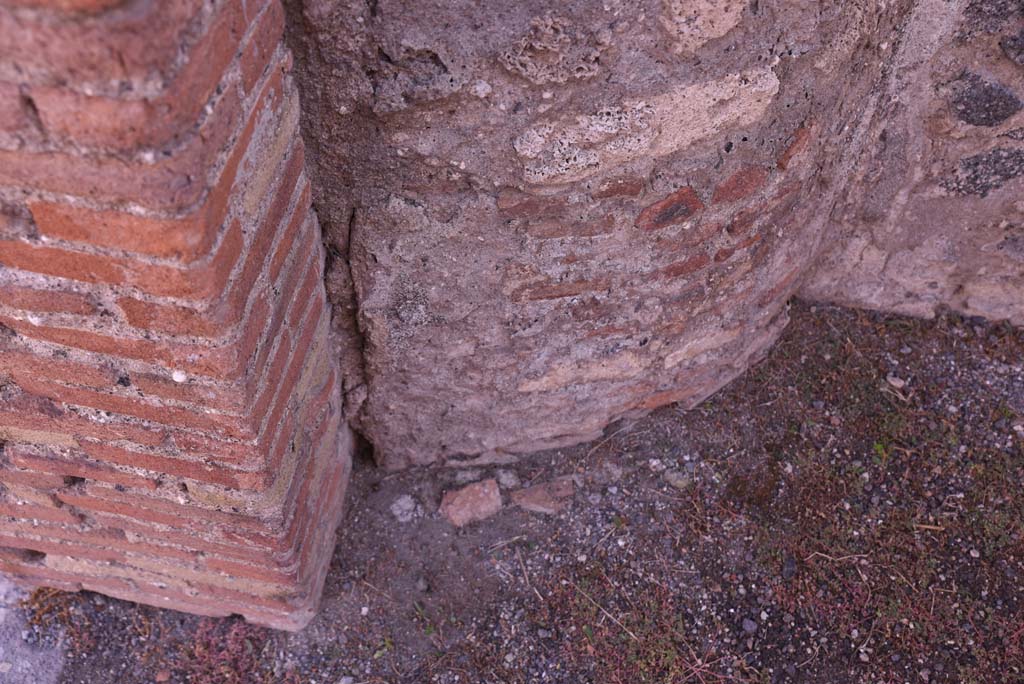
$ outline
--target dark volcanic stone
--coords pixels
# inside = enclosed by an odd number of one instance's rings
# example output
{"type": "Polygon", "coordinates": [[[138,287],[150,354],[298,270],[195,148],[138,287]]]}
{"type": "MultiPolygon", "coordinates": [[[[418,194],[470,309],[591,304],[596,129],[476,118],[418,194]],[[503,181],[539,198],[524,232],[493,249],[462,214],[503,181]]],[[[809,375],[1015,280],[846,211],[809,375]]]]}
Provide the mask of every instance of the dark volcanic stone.
{"type": "Polygon", "coordinates": [[[1024,29],[1013,36],[1007,36],[1000,41],[1000,46],[1007,57],[1019,65],[1024,66],[1024,29]]]}
{"type": "Polygon", "coordinates": [[[966,73],[959,79],[952,105],[958,118],[967,123],[978,126],[996,126],[1021,110],[1022,104],[1018,97],[1004,85],[987,80],[976,74],[966,73]]]}
{"type": "Polygon", "coordinates": [[[962,159],[958,176],[944,184],[946,188],[959,194],[975,195],[985,197],[991,191],[997,189],[1010,180],[1024,175],[1024,149],[997,148],[990,151],[962,159]]]}

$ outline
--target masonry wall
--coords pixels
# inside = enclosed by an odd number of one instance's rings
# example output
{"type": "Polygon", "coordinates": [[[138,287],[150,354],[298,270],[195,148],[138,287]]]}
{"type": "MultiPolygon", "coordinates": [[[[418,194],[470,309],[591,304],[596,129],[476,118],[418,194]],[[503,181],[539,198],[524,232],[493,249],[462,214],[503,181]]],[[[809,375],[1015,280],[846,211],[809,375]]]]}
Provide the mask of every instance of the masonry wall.
{"type": "Polygon", "coordinates": [[[759,359],[783,331],[792,295],[927,316],[939,306],[1024,323],[1024,51],[1024,7],[1019,0],[594,0],[483,2],[457,0],[190,0],[0,0],[0,570],[29,581],[78,588],[209,614],[239,613],[261,623],[294,629],[310,618],[332,548],[356,429],[386,467],[490,459],[597,438],[612,421],[671,403],[692,407],[759,359]]]}
{"type": "Polygon", "coordinates": [[[938,306],[948,306],[967,314],[1024,325],[1024,9],[1024,3],[988,1],[933,4],[929,19],[904,33],[904,58],[897,63],[888,89],[875,94],[877,102],[863,122],[866,147],[850,182],[829,215],[834,239],[804,283],[801,294],[809,298],[918,316],[931,316],[938,306]]]}
{"type": "Polygon", "coordinates": [[[329,560],[350,465],[351,435],[341,422],[338,359],[328,340],[330,313],[323,289],[323,250],[310,196],[290,54],[281,44],[284,14],[277,0],[6,0],[0,11],[0,571],[33,583],[95,592],[209,615],[241,614],[252,621],[284,628],[298,628],[312,616],[329,560]]]}

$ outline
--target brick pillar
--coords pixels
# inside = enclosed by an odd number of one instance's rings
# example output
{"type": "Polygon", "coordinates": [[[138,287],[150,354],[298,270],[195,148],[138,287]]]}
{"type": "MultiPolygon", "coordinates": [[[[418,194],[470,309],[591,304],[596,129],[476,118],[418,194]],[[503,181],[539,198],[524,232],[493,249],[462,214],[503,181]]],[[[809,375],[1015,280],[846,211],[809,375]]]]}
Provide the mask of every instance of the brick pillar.
{"type": "Polygon", "coordinates": [[[283,13],[278,0],[0,0],[0,542],[0,570],[25,581],[74,590],[83,588],[126,599],[208,615],[241,614],[251,621],[288,630],[303,626],[312,617],[330,557],[350,465],[351,435],[341,424],[337,357],[330,349],[319,226],[310,204],[290,55],[282,45],[283,13]]]}

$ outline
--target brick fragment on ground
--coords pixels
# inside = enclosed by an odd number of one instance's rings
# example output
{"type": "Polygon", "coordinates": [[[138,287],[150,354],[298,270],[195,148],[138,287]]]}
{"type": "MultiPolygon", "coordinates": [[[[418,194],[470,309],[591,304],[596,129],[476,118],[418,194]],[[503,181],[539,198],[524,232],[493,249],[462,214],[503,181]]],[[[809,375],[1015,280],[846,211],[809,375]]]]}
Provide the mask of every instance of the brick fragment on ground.
{"type": "Polygon", "coordinates": [[[471,523],[485,520],[502,509],[502,500],[497,481],[493,479],[488,479],[483,481],[474,483],[458,489],[449,491],[444,494],[440,508],[441,514],[450,522],[457,527],[462,527],[471,523]]]}

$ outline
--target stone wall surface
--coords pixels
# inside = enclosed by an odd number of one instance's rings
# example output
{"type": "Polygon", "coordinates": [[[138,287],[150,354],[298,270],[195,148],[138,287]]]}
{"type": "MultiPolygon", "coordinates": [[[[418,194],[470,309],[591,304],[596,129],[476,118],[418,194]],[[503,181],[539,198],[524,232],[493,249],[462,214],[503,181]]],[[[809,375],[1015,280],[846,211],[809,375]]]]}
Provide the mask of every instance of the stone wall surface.
{"type": "Polygon", "coordinates": [[[939,303],[998,318],[1021,320],[1020,191],[1021,4],[1015,1],[867,0],[833,3],[792,0],[728,2],[660,0],[553,3],[539,0],[512,3],[292,0],[289,39],[299,59],[305,135],[311,153],[316,202],[332,254],[328,277],[337,337],[359,362],[344,370],[350,417],[388,467],[555,446],[596,437],[611,420],[673,401],[691,407],[744,369],[772,343],[786,322],[786,300],[797,290],[811,297],[927,315],[939,303]]]}
{"type": "Polygon", "coordinates": [[[802,294],[812,298],[927,317],[941,304],[969,314],[1024,324],[1024,44],[1024,1],[978,0],[964,4],[932,2],[928,16],[904,33],[902,55],[893,65],[891,82],[877,109],[864,122],[866,144],[847,189],[830,213],[833,243],[803,287],[802,294]]]}
{"type": "Polygon", "coordinates": [[[290,54],[281,44],[284,12],[274,0],[17,1],[0,5],[0,571],[28,582],[101,593],[209,615],[238,614],[273,627],[298,628],[311,618],[324,580],[348,475],[352,439],[341,419],[338,354],[330,345],[319,228],[311,207],[290,54]]]}

